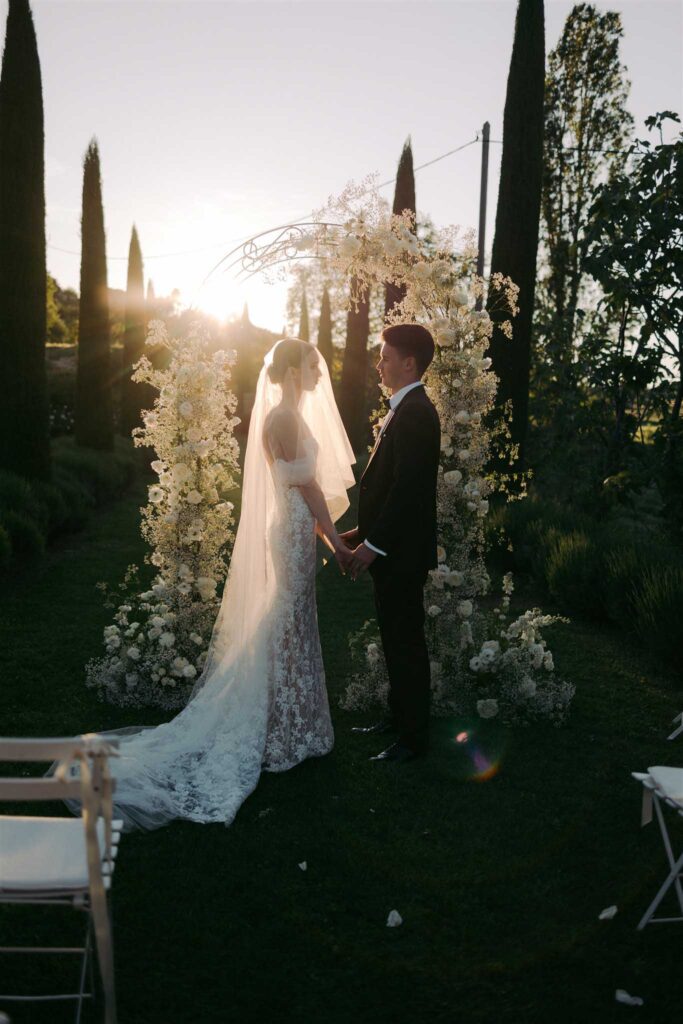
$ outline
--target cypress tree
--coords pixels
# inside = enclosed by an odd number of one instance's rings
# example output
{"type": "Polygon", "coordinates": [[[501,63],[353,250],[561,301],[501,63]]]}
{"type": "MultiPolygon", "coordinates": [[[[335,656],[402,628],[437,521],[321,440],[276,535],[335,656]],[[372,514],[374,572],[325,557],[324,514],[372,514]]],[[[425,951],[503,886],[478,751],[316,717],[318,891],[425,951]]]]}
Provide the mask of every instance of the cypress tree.
{"type": "Polygon", "coordinates": [[[331,373],[332,360],[333,356],[331,308],[328,286],[324,286],[322,296],[318,332],[317,346],[321,354],[325,360],[331,373]]]}
{"type": "Polygon", "coordinates": [[[307,298],[305,284],[302,291],[301,309],[298,336],[301,340],[309,341],[310,330],[307,298]]]}
{"type": "MultiPolygon", "coordinates": [[[[398,166],[392,210],[392,214],[400,214],[406,209],[411,210],[416,222],[416,200],[411,141],[410,135],[404,144],[398,166]]],[[[385,287],[385,317],[394,306],[403,300],[406,288],[388,283],[385,287]]]]}
{"type": "MultiPolygon", "coordinates": [[[[519,312],[513,321],[513,339],[509,340],[495,325],[490,347],[493,368],[500,381],[496,402],[499,407],[512,400],[511,440],[519,445],[522,458],[528,418],[530,352],[535,285],[543,164],[543,123],[545,60],[543,0],[519,0],[504,112],[502,159],[490,274],[497,272],[510,276],[519,287],[519,312]]],[[[500,309],[502,298],[499,293],[489,289],[488,311],[494,321],[505,318],[505,311],[500,309]]]]}
{"type": "Polygon", "coordinates": [[[0,408],[0,467],[33,479],[50,478],[49,413],[45,353],[47,326],[47,290],[44,171],[44,121],[41,72],[34,25],[28,0],[9,0],[0,85],[0,373],[3,386],[0,408]]]}
{"type": "MultiPolygon", "coordinates": [[[[358,310],[353,305],[348,309],[347,318],[346,343],[343,362],[340,389],[340,409],[345,428],[355,452],[362,446],[367,426],[365,415],[365,398],[367,371],[367,346],[369,335],[369,297],[367,293],[358,304],[358,310]]],[[[355,292],[357,282],[352,279],[351,290],[355,292]]]]}
{"type": "Polygon", "coordinates": [[[80,290],[75,418],[75,437],[78,445],[104,450],[113,448],[112,375],[110,344],[110,325],[107,280],[106,247],[98,142],[93,138],[85,155],[82,193],[80,290]]]}
{"type": "Polygon", "coordinates": [[[131,378],[134,365],[143,354],[146,328],[146,321],[144,295],[144,277],[142,255],[136,228],[133,224],[129,249],[126,298],[125,303],[123,349],[123,367],[121,385],[121,431],[125,436],[141,424],[141,409],[152,407],[155,393],[149,385],[133,382],[131,378]]]}

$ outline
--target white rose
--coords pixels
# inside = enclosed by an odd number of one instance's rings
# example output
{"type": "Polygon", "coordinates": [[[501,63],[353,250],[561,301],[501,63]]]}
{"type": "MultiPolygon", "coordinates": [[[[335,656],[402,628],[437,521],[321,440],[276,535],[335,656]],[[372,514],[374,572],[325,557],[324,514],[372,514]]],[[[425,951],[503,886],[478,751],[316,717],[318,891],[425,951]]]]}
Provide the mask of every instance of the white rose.
{"type": "Polygon", "coordinates": [[[482,643],[482,651],[491,651],[495,654],[498,654],[500,650],[500,645],[499,641],[495,640],[490,640],[482,643]]]}
{"type": "Polygon", "coordinates": [[[446,581],[450,586],[457,587],[462,585],[464,581],[464,577],[462,573],[458,571],[453,571],[448,573],[446,577],[446,581]]]}
{"type": "Polygon", "coordinates": [[[158,504],[163,501],[164,497],[164,491],[161,487],[157,485],[152,485],[149,489],[148,493],[149,501],[154,504],[158,504]]]}
{"type": "Polygon", "coordinates": [[[471,453],[468,449],[463,449],[458,452],[458,456],[460,461],[465,462],[470,459],[471,453]]]}
{"type": "Polygon", "coordinates": [[[467,304],[469,299],[469,295],[465,286],[461,282],[453,288],[452,295],[452,300],[454,304],[461,306],[467,304]]]}
{"type": "Polygon", "coordinates": [[[459,424],[467,424],[471,418],[469,414],[466,410],[462,409],[458,411],[455,417],[455,421],[459,424]]]}
{"type": "Polygon", "coordinates": [[[139,660],[140,656],[140,652],[138,648],[134,646],[127,649],[127,655],[130,659],[135,661],[139,660]]]}
{"type": "Polygon", "coordinates": [[[445,550],[442,546],[437,546],[437,557],[439,564],[446,561],[447,554],[445,550]]]}
{"type": "Polygon", "coordinates": [[[342,240],[339,246],[340,255],[345,259],[352,259],[361,248],[361,243],[359,239],[352,235],[349,235],[342,240]]]}
{"type": "Polygon", "coordinates": [[[489,699],[485,700],[481,700],[477,701],[477,711],[480,716],[481,717],[486,719],[495,717],[498,713],[499,710],[497,701],[494,699],[489,699]]]}
{"type": "Polygon", "coordinates": [[[187,439],[191,442],[197,442],[201,440],[202,436],[202,431],[197,427],[193,426],[188,428],[186,432],[187,439]]]}
{"type": "Polygon", "coordinates": [[[200,492],[193,488],[187,495],[187,500],[189,504],[197,505],[203,501],[203,497],[200,492]]]}
{"type": "Polygon", "coordinates": [[[377,665],[380,659],[379,649],[377,643],[370,643],[366,649],[366,655],[368,663],[372,666],[377,665]]]}
{"type": "Polygon", "coordinates": [[[534,680],[528,677],[526,677],[520,684],[518,688],[518,692],[520,696],[527,698],[534,696],[537,688],[534,680]]]}
{"type": "Polygon", "coordinates": [[[449,347],[453,345],[456,339],[456,333],[454,329],[450,328],[446,328],[438,331],[436,335],[436,342],[441,347],[449,347]]]}
{"type": "Polygon", "coordinates": [[[151,464],[151,469],[158,474],[164,472],[166,467],[164,462],[160,460],[154,460],[151,464]]]}
{"type": "Polygon", "coordinates": [[[164,619],[158,615],[154,615],[150,620],[150,622],[153,627],[161,629],[165,624],[164,619]]]}
{"type": "Polygon", "coordinates": [[[458,613],[461,618],[468,618],[472,615],[473,609],[473,605],[471,600],[463,600],[458,603],[457,610],[458,613]]]}
{"type": "Polygon", "coordinates": [[[475,656],[470,659],[469,664],[470,669],[475,672],[479,672],[482,666],[481,660],[479,656],[475,656]]]}
{"type": "Polygon", "coordinates": [[[454,470],[450,470],[444,473],[443,478],[447,486],[454,489],[462,479],[462,472],[456,469],[454,470]]]}
{"type": "Polygon", "coordinates": [[[175,642],[175,635],[171,632],[163,632],[159,638],[159,642],[160,646],[171,649],[175,642]]]}
{"type": "Polygon", "coordinates": [[[192,403],[188,401],[185,401],[180,404],[179,409],[180,415],[187,419],[193,416],[194,409],[192,403]]]}
{"type": "Polygon", "coordinates": [[[543,667],[548,671],[553,671],[554,669],[553,656],[551,652],[547,652],[544,656],[543,661],[543,667]]]}
{"type": "Polygon", "coordinates": [[[183,676],[186,678],[193,678],[197,675],[196,668],[191,664],[189,664],[184,667],[183,672],[183,676]]]}
{"type": "Polygon", "coordinates": [[[427,612],[430,617],[435,618],[440,615],[442,610],[439,606],[432,605],[428,608],[427,612]]]}

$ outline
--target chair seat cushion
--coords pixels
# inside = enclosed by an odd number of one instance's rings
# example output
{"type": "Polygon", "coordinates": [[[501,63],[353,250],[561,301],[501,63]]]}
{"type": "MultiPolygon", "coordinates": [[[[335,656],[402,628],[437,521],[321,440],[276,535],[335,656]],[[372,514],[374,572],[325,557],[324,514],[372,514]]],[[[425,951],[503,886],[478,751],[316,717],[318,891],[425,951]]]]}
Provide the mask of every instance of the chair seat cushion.
{"type": "MultiPolygon", "coordinates": [[[[82,818],[0,816],[0,891],[22,891],[87,889],[89,884],[84,825],[82,818]]],[[[100,818],[97,823],[97,833],[100,851],[104,851],[104,822],[100,818]]],[[[122,822],[116,820],[113,824],[112,852],[120,834],[122,822]]]]}
{"type": "Polygon", "coordinates": [[[683,808],[683,768],[679,768],[663,766],[656,766],[648,768],[648,772],[657,787],[661,791],[672,800],[680,803],[683,808]]]}

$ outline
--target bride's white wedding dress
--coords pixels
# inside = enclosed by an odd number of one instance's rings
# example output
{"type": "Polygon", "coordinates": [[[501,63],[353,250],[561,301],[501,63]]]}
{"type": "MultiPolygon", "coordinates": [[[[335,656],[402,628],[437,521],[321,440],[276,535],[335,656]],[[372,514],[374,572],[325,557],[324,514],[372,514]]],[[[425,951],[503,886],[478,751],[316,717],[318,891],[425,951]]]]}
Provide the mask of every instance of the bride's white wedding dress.
{"type": "Polygon", "coordinates": [[[298,409],[303,431],[293,460],[272,457],[262,439],[268,414],[282,398],[282,390],[269,383],[266,372],[272,349],[260,374],[247,444],[241,516],[230,570],[204,670],[186,707],[173,720],[155,727],[136,727],[100,732],[120,739],[119,756],[110,760],[111,775],[116,779],[114,810],[126,829],[155,829],[176,818],[229,824],[257,783],[262,769],[281,773],[311,756],[321,756],[332,750],[333,736],[318,629],[316,599],[316,523],[300,487],[317,480],[335,520],[349,505],[345,490],[353,485],[353,454],[339,417],[324,361],[320,359],[323,379],[302,394],[298,409]]]}

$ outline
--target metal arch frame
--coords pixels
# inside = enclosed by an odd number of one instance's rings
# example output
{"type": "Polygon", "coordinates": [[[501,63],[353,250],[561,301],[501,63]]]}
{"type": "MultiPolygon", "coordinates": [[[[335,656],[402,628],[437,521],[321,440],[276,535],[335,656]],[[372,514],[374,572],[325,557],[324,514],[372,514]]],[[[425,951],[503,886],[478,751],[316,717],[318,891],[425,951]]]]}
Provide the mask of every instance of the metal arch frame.
{"type": "Polygon", "coordinates": [[[234,276],[236,280],[245,281],[262,272],[285,263],[309,259],[321,259],[325,256],[317,250],[321,244],[331,247],[337,246],[337,242],[329,235],[317,241],[316,250],[302,255],[297,243],[304,238],[310,228],[321,229],[339,229],[345,226],[337,222],[303,221],[278,226],[259,233],[243,241],[224,256],[207,274],[200,287],[227,261],[227,265],[223,267],[223,274],[237,268],[234,276]]]}

